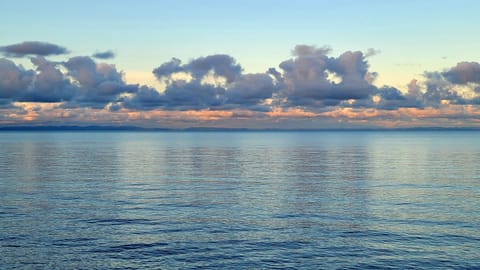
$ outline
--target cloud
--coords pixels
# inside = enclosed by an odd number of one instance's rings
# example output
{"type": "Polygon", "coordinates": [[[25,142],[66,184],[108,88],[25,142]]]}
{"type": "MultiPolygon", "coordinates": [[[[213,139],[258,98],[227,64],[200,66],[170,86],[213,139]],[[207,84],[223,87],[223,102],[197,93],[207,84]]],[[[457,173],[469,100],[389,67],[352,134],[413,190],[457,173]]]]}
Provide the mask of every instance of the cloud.
{"type": "Polygon", "coordinates": [[[335,105],[343,100],[368,98],[373,92],[375,88],[368,79],[368,64],[362,52],[357,51],[355,52],[348,51],[337,57],[330,57],[325,54],[329,52],[329,49],[315,47],[304,45],[300,45],[295,48],[295,58],[282,62],[279,66],[283,73],[284,83],[286,87],[283,92],[284,97],[287,99],[289,104],[295,106],[324,106],[335,105]],[[332,76],[340,80],[338,81],[332,80],[332,76]]]}
{"type": "Polygon", "coordinates": [[[167,100],[164,95],[159,93],[157,90],[146,86],[141,86],[138,90],[133,96],[120,98],[109,110],[116,111],[124,108],[138,110],[152,110],[160,107],[167,104],[167,100]]]}
{"type": "Polygon", "coordinates": [[[115,57],[115,53],[109,50],[110,51],[98,52],[95,53],[91,56],[98,59],[113,59],[115,57]]]}
{"type": "Polygon", "coordinates": [[[66,54],[70,52],[64,47],[57,45],[45,42],[35,41],[26,41],[24,42],[0,47],[0,51],[6,56],[11,57],[23,57],[29,55],[45,56],[66,54]]]}
{"type": "Polygon", "coordinates": [[[184,71],[186,67],[181,65],[181,60],[177,58],[172,58],[171,60],[162,64],[158,67],[153,70],[153,73],[159,80],[165,77],[169,77],[172,74],[184,71]]]}
{"type": "Polygon", "coordinates": [[[0,61],[0,102],[3,98],[5,104],[7,98],[9,100],[18,96],[18,93],[23,91],[27,89],[32,82],[35,75],[32,70],[26,70],[19,66],[18,66],[13,62],[7,59],[1,58],[0,61]]]}
{"type": "Polygon", "coordinates": [[[220,106],[223,102],[223,96],[226,90],[224,88],[215,86],[210,84],[203,84],[196,80],[188,83],[182,82],[184,81],[175,82],[168,87],[165,91],[164,96],[167,102],[165,107],[170,109],[189,110],[197,110],[207,108],[214,108],[220,106]]]}
{"type": "MultiPolygon", "coordinates": [[[[173,58],[153,70],[154,75],[167,85],[163,91],[144,86],[124,83],[123,73],[116,70],[115,66],[103,63],[97,64],[91,57],[79,56],[73,57],[64,62],[51,62],[42,57],[36,57],[31,60],[36,67],[36,71],[27,71],[26,84],[21,86],[21,95],[15,99],[22,102],[61,102],[64,108],[83,107],[102,108],[109,104],[109,110],[116,111],[125,108],[137,110],[152,110],[156,109],[177,110],[226,110],[245,109],[255,111],[271,111],[274,107],[287,108],[303,107],[307,110],[317,111],[330,106],[373,106],[369,101],[370,96],[376,93],[376,89],[372,84],[374,73],[368,71],[368,65],[362,52],[346,52],[337,57],[329,57],[330,48],[299,45],[294,48],[293,54],[297,57],[280,63],[280,71],[270,67],[265,73],[244,74],[241,66],[231,55],[219,54],[196,58],[184,64],[177,58],[173,58]],[[344,102],[352,99],[358,101],[353,103],[344,102]],[[330,76],[337,77],[337,82],[330,76]]],[[[22,70],[11,62],[10,69],[14,67],[17,73],[22,70]]],[[[6,97],[8,91],[2,91],[6,97]]]]}
{"type": "Polygon", "coordinates": [[[11,112],[11,117],[4,116],[2,121],[28,120],[35,119],[41,121],[58,117],[65,119],[95,118],[101,114],[103,119],[123,119],[148,121],[149,117],[157,117],[155,121],[168,116],[171,124],[176,120],[222,121],[227,125],[229,120],[244,124],[251,119],[260,123],[285,121],[293,125],[292,120],[302,124],[326,121],[331,124],[337,121],[347,124],[378,123],[396,125],[406,119],[414,120],[435,118],[441,123],[451,124],[453,120],[444,122],[438,120],[451,116],[461,120],[470,116],[462,116],[461,112],[471,115],[470,122],[479,121],[480,89],[480,65],[476,62],[461,62],[443,71],[426,71],[419,80],[413,79],[403,88],[374,85],[377,72],[371,71],[367,58],[378,52],[372,49],[364,53],[360,51],[347,51],[333,57],[330,48],[298,44],[292,51],[292,58],[282,61],[278,66],[259,73],[246,73],[234,57],[224,54],[209,55],[192,59],[186,63],[175,57],[153,69],[153,73],[163,87],[158,89],[143,85],[125,83],[124,73],[111,64],[100,63],[88,56],[75,56],[62,61],[51,61],[40,55],[36,55],[30,58],[33,68],[27,69],[8,59],[0,59],[0,110],[11,112]]]}
{"type": "Polygon", "coordinates": [[[382,51],[372,48],[368,48],[366,52],[364,54],[366,58],[373,56],[374,56],[380,53],[382,51]]]}
{"type": "Polygon", "coordinates": [[[72,105],[98,107],[102,107],[111,102],[115,102],[118,97],[122,94],[133,93],[137,92],[139,86],[136,84],[126,84],[123,78],[123,73],[116,70],[116,66],[103,63],[97,64],[90,57],[80,56],[71,58],[62,64],[68,69],[68,75],[71,76],[73,83],[76,87],[76,94],[72,101],[72,105]]]}
{"type": "Polygon", "coordinates": [[[296,45],[292,52],[292,55],[295,56],[299,57],[300,56],[325,55],[329,54],[332,50],[330,47],[326,46],[318,48],[319,47],[309,45],[299,44],[301,45],[296,45]]]}
{"type": "Polygon", "coordinates": [[[236,62],[234,58],[228,55],[222,54],[218,54],[194,59],[187,64],[183,65],[181,64],[181,60],[177,58],[172,58],[170,61],[163,64],[153,70],[154,75],[160,80],[170,76],[175,73],[183,72],[191,74],[196,79],[201,79],[210,72],[215,76],[224,78],[229,83],[233,82],[242,72],[242,67],[238,64],[236,62]]]}
{"type": "Polygon", "coordinates": [[[72,99],[76,93],[76,89],[65,76],[57,67],[57,63],[49,61],[42,57],[31,58],[32,65],[33,64],[37,67],[36,70],[35,78],[32,83],[28,88],[23,90],[23,95],[17,100],[23,102],[57,102],[68,101],[72,99]]]}
{"type": "Polygon", "coordinates": [[[446,79],[442,73],[438,72],[425,72],[424,76],[426,79],[425,83],[426,91],[423,95],[423,99],[426,106],[437,107],[446,102],[453,104],[466,104],[467,102],[455,89],[450,81],[446,79]]]}
{"type": "Polygon", "coordinates": [[[137,92],[139,86],[135,84],[126,84],[123,78],[123,73],[116,70],[115,66],[103,63],[95,63],[90,57],[74,57],[65,62],[53,62],[39,56],[30,59],[35,68],[35,70],[26,70],[7,59],[0,59],[0,97],[2,103],[13,102],[29,102],[50,103],[63,102],[65,107],[89,107],[102,108],[109,103],[118,101],[121,95],[126,94],[131,94],[137,92]],[[66,69],[67,72],[62,71],[62,67],[66,69]]]}
{"type": "Polygon", "coordinates": [[[408,94],[408,95],[414,97],[418,97],[422,95],[420,88],[418,84],[418,80],[414,79],[413,79],[407,84],[408,94]]]}
{"type": "Polygon", "coordinates": [[[181,111],[210,109],[214,110],[237,109],[247,109],[258,111],[270,110],[268,106],[262,104],[279,90],[279,85],[280,74],[271,69],[265,73],[251,74],[242,74],[242,68],[232,56],[221,54],[195,58],[184,65],[179,58],[173,58],[153,70],[154,75],[161,81],[166,82],[166,87],[163,93],[148,87],[140,88],[138,92],[132,96],[125,98],[113,107],[115,110],[122,106],[126,108],[141,110],[150,110],[158,108],[181,111]],[[175,74],[185,74],[177,78],[175,74]]]}
{"type": "Polygon", "coordinates": [[[160,108],[170,110],[194,110],[211,109],[215,110],[247,108],[254,110],[268,110],[268,108],[261,105],[265,100],[271,97],[276,88],[271,77],[265,74],[247,74],[237,81],[227,87],[217,86],[206,83],[202,83],[198,80],[193,80],[189,82],[177,80],[168,85],[164,92],[160,93],[155,89],[147,87],[141,87],[136,94],[121,101],[124,107],[132,109],[143,110],[150,110],[160,108]]]}
{"type": "Polygon", "coordinates": [[[202,57],[195,59],[188,64],[187,69],[193,76],[197,78],[202,77],[211,72],[216,76],[222,77],[226,79],[228,83],[232,82],[240,75],[242,71],[242,67],[236,63],[235,59],[228,55],[219,54],[215,55],[211,55],[206,57],[202,57]]]}
{"type": "Polygon", "coordinates": [[[346,52],[337,57],[328,57],[331,49],[327,47],[317,47],[305,45],[297,45],[292,52],[295,58],[282,62],[279,66],[281,71],[271,68],[265,73],[250,74],[243,74],[241,66],[230,55],[212,55],[194,59],[184,65],[179,58],[173,58],[154,69],[153,73],[158,79],[166,84],[166,89],[163,93],[150,89],[143,89],[133,96],[122,101],[126,107],[139,109],[143,108],[149,110],[156,108],[165,108],[175,110],[206,109],[236,109],[240,108],[258,111],[269,111],[276,106],[287,108],[301,106],[311,110],[317,110],[331,106],[338,106],[343,101],[369,99],[375,92],[377,88],[372,84],[376,73],[367,71],[369,67],[362,52],[346,52]],[[206,80],[209,76],[216,82],[206,80]],[[337,77],[338,82],[330,77],[337,77]],[[176,77],[175,74],[184,74],[176,77]]]}
{"type": "Polygon", "coordinates": [[[423,103],[420,96],[409,94],[404,94],[399,90],[393,87],[384,86],[384,87],[378,89],[377,94],[379,98],[375,105],[371,106],[372,107],[385,110],[395,110],[401,108],[423,108],[423,103]]]}
{"type": "Polygon", "coordinates": [[[454,67],[453,67],[447,71],[442,73],[443,77],[444,77],[450,82],[455,84],[480,83],[480,64],[476,62],[460,62],[454,67]]]}
{"type": "Polygon", "coordinates": [[[274,79],[266,73],[258,73],[256,74],[247,74],[242,76],[229,87],[225,94],[227,99],[227,102],[233,104],[260,104],[265,100],[271,98],[274,93],[280,89],[275,83],[274,79]]]}

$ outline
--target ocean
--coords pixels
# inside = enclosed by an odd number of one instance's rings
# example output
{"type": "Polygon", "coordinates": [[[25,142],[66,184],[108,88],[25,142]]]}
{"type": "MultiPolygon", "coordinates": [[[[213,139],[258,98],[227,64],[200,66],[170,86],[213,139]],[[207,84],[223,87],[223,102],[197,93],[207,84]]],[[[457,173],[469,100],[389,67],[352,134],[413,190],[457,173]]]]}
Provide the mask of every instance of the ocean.
{"type": "Polygon", "coordinates": [[[462,269],[480,268],[480,131],[286,131],[278,132],[228,131],[192,132],[64,131],[8,132],[0,132],[0,269],[297,269],[430,269],[439,268],[462,269]]]}

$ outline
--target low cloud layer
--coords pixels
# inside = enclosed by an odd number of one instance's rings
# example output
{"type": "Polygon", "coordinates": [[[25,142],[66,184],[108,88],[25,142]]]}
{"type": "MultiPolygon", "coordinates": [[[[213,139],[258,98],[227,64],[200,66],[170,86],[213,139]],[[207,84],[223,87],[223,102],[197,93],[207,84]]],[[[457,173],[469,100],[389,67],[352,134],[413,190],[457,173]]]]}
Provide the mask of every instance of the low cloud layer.
{"type": "MultiPolygon", "coordinates": [[[[476,62],[460,62],[456,66],[440,71],[426,71],[421,79],[406,83],[405,90],[386,85],[380,87],[375,84],[376,72],[371,70],[367,59],[379,52],[370,48],[365,52],[349,50],[333,57],[330,48],[305,45],[299,45],[294,48],[291,57],[262,73],[246,73],[240,64],[231,55],[219,54],[199,57],[184,63],[178,58],[159,64],[152,72],[165,89],[156,89],[145,85],[129,84],[125,82],[124,73],[111,64],[97,62],[92,58],[111,59],[115,55],[110,51],[96,53],[92,57],[76,56],[63,61],[50,61],[43,56],[68,53],[66,49],[53,44],[37,42],[25,42],[0,48],[6,56],[31,56],[32,69],[27,69],[6,58],[0,58],[0,109],[21,118],[25,115],[36,120],[46,107],[57,116],[67,117],[76,112],[85,117],[91,111],[103,112],[102,117],[123,115],[129,119],[143,114],[145,122],[154,115],[175,115],[203,117],[209,115],[208,119],[218,121],[223,117],[235,120],[238,124],[253,118],[260,122],[274,119],[285,121],[295,119],[339,119],[350,122],[354,119],[360,121],[391,121],[401,119],[414,119],[416,114],[444,118],[445,112],[454,112],[458,120],[462,108],[466,115],[473,115],[480,103],[480,64],[476,62]],[[34,108],[27,104],[38,104],[34,108]]],[[[477,115],[470,120],[475,123],[477,115]]]]}
{"type": "Polygon", "coordinates": [[[24,42],[0,47],[0,52],[4,54],[5,56],[10,57],[22,57],[30,55],[45,56],[56,55],[60,55],[69,53],[69,51],[64,47],[58,45],[45,42],[35,41],[26,41],[24,42]]]}

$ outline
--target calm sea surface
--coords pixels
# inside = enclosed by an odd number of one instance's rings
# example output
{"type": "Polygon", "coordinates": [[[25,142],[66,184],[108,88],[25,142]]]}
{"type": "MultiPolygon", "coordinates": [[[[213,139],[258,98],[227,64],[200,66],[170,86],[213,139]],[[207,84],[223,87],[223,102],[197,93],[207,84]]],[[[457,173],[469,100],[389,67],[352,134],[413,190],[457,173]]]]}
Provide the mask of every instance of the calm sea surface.
{"type": "Polygon", "coordinates": [[[469,131],[403,132],[0,132],[0,269],[157,269],[222,268],[233,269],[272,268],[284,269],[387,268],[480,268],[480,132],[469,131]]]}

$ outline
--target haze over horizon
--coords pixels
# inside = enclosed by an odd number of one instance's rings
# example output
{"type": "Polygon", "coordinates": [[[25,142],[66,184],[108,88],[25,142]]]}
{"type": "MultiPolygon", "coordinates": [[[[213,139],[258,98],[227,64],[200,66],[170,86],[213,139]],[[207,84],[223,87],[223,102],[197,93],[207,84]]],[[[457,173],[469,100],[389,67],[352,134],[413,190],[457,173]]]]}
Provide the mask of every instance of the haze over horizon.
{"type": "Polygon", "coordinates": [[[184,3],[173,1],[144,1],[135,5],[110,1],[76,3],[20,1],[0,3],[3,12],[0,23],[5,26],[0,33],[0,126],[20,125],[25,126],[104,125],[170,128],[205,127],[236,128],[282,128],[289,129],[443,127],[480,127],[480,66],[477,51],[480,37],[474,34],[480,20],[475,12],[480,8],[478,1],[423,1],[419,3],[399,1],[372,1],[361,2],[355,1],[297,1],[293,3],[271,1],[232,3],[217,1],[188,1],[184,3]]]}

